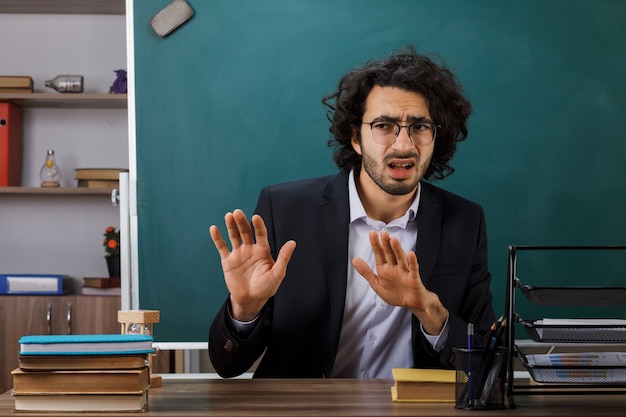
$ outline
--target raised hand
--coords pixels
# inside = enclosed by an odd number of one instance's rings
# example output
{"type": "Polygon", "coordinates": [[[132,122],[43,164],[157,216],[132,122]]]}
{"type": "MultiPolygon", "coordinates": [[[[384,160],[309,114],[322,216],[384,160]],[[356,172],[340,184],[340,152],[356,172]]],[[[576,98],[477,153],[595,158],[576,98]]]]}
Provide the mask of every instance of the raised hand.
{"type": "Polygon", "coordinates": [[[267,230],[263,219],[258,215],[253,215],[252,220],[256,239],[253,239],[252,228],[242,210],[237,209],[225,215],[225,222],[231,246],[230,251],[219,230],[215,225],[210,227],[210,235],[220,256],[226,284],[230,294],[233,318],[242,321],[249,321],[254,319],[259,313],[269,298],[275,294],[285,276],[288,263],[297,244],[293,241],[286,242],[280,250],[276,261],[272,258],[267,235],[267,230]]]}
{"type": "Polygon", "coordinates": [[[435,293],[431,292],[424,286],[419,273],[419,266],[415,252],[411,251],[406,254],[397,238],[390,238],[388,231],[382,231],[379,237],[375,230],[369,232],[370,241],[375,259],[376,265],[376,274],[362,258],[354,258],[352,262],[354,267],[368,282],[374,291],[389,305],[408,307],[418,318],[427,333],[435,335],[440,333],[447,316],[447,311],[435,293]]]}

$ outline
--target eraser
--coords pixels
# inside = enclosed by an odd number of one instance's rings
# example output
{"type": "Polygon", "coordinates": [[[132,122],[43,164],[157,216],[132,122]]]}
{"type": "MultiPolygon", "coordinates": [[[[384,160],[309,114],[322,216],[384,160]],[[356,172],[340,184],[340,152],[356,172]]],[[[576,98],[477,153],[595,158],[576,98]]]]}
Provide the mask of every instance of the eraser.
{"type": "Polygon", "coordinates": [[[150,22],[152,27],[159,36],[164,37],[168,35],[193,16],[194,12],[186,1],[187,0],[175,0],[152,18],[150,22]]]}

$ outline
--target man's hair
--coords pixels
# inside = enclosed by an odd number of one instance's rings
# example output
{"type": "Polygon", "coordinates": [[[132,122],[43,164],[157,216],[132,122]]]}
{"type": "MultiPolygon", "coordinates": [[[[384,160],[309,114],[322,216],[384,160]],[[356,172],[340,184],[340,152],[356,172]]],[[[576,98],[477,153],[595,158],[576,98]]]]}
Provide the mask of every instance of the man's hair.
{"type": "Polygon", "coordinates": [[[453,173],[455,169],[448,164],[457,149],[457,143],[467,138],[467,120],[472,110],[470,102],[464,95],[462,87],[454,75],[440,59],[438,64],[429,57],[416,53],[413,47],[406,47],[401,51],[392,55],[386,59],[368,61],[364,66],[351,70],[343,76],[338,85],[337,91],[324,97],[321,103],[328,108],[327,116],[331,123],[329,130],[333,137],[328,141],[328,145],[334,148],[334,162],[343,171],[361,167],[361,156],[352,149],[351,138],[354,131],[360,132],[367,97],[374,86],[387,87],[394,87],[421,94],[426,100],[432,121],[440,126],[437,131],[432,159],[424,177],[429,178],[441,179],[453,173]]]}

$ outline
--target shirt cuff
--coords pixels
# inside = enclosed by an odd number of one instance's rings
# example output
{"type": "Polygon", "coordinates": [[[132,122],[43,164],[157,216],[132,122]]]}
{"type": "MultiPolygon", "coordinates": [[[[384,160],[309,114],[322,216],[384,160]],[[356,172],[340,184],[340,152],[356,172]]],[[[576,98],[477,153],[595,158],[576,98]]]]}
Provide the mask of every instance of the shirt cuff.
{"type": "Polygon", "coordinates": [[[232,317],[230,302],[226,305],[226,311],[229,319],[237,331],[245,336],[251,333],[255,323],[259,316],[255,317],[252,321],[241,321],[237,320],[232,317]]]}
{"type": "Polygon", "coordinates": [[[442,329],[439,335],[430,335],[426,333],[421,323],[420,324],[420,328],[422,333],[426,339],[431,345],[435,352],[440,352],[444,347],[448,337],[448,324],[449,314],[448,314],[445,321],[442,329]]]}

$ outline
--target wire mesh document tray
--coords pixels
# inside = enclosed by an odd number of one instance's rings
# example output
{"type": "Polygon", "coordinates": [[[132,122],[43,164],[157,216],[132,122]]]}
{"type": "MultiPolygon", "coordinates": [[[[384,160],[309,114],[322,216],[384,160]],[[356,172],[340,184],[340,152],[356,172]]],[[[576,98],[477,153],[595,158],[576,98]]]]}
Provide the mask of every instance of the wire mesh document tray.
{"type": "Polygon", "coordinates": [[[507,322],[512,324],[506,327],[507,373],[506,391],[510,408],[516,408],[515,394],[566,394],[573,395],[626,393],[626,353],[623,346],[626,342],[626,322],[621,307],[626,307],[626,286],[620,286],[624,281],[623,257],[626,245],[580,246],[510,245],[508,251],[505,311],[507,322]],[[528,345],[531,349],[524,351],[516,343],[516,331],[521,326],[534,342],[553,344],[546,354],[536,354],[537,346],[528,345]],[[523,285],[518,277],[518,252],[535,252],[523,256],[525,265],[522,271],[535,283],[540,282],[548,285],[523,285]],[[557,310],[556,315],[599,318],[544,318],[537,320],[523,320],[519,314],[549,314],[557,310]],[[525,383],[514,380],[517,363],[522,364],[536,383],[525,383]],[[531,308],[525,303],[516,305],[516,295],[520,291],[526,300],[535,306],[531,308]],[[553,351],[558,343],[559,353],[553,351]],[[557,309],[542,306],[566,307],[557,309]],[[573,352],[561,353],[565,349],[573,352]]]}
{"type": "Polygon", "coordinates": [[[524,320],[518,317],[518,321],[524,328],[533,341],[547,343],[604,343],[611,344],[626,343],[626,320],[618,319],[554,319],[524,320]]]}
{"type": "Polygon", "coordinates": [[[602,287],[580,286],[565,287],[549,286],[544,287],[525,285],[516,279],[516,284],[521,290],[525,297],[532,303],[537,305],[574,306],[626,306],[626,287],[602,287]]]}
{"type": "Polygon", "coordinates": [[[582,384],[621,385],[626,384],[626,352],[586,352],[555,354],[525,355],[517,349],[516,354],[522,365],[527,369],[533,380],[539,383],[554,384],[582,384]]]}

